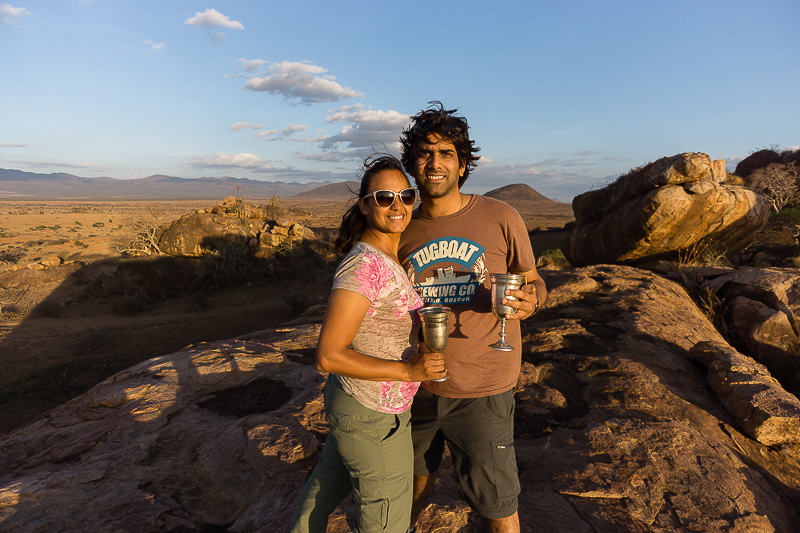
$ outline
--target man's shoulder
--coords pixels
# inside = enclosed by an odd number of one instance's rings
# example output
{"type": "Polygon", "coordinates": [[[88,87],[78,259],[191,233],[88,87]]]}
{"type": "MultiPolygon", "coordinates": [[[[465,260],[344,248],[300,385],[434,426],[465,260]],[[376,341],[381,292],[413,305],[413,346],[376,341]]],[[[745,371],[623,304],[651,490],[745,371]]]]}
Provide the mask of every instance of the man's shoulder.
{"type": "Polygon", "coordinates": [[[477,198],[474,207],[480,214],[481,219],[492,217],[498,220],[506,220],[516,218],[523,219],[516,208],[505,202],[488,196],[476,195],[477,198]]]}
{"type": "Polygon", "coordinates": [[[476,200],[476,206],[480,206],[485,208],[489,208],[493,210],[501,210],[499,211],[507,210],[510,212],[517,213],[517,211],[514,207],[507,203],[501,200],[487,196],[481,195],[475,195],[477,199],[476,200]]]}

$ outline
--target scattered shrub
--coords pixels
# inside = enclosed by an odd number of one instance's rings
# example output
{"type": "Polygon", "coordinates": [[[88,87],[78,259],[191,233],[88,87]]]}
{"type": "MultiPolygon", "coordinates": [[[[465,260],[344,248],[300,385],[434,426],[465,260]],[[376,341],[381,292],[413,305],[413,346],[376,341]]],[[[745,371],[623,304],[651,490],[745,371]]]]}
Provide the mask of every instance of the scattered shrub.
{"type": "Polygon", "coordinates": [[[126,297],[137,295],[144,296],[147,285],[137,271],[125,269],[117,269],[112,275],[104,277],[102,281],[103,295],[106,297],[120,295],[126,297]]]}
{"type": "MultiPolygon", "coordinates": [[[[128,236],[127,240],[121,242],[116,246],[118,251],[135,257],[144,256],[148,256],[154,254],[162,255],[159,245],[159,241],[160,237],[163,232],[162,227],[165,217],[163,211],[155,207],[149,207],[144,217],[128,222],[128,236]]],[[[121,229],[124,225],[120,225],[117,229],[121,229]]]]}
{"type": "Polygon", "coordinates": [[[231,283],[239,279],[251,266],[251,255],[249,247],[242,242],[229,240],[217,243],[215,249],[206,252],[197,268],[197,274],[200,279],[212,281],[215,286],[231,283]]]}
{"type": "Polygon", "coordinates": [[[750,188],[766,196],[770,202],[772,210],[776,213],[789,203],[798,189],[797,181],[800,176],[800,168],[795,164],[784,164],[772,163],[764,167],[754,170],[748,177],[750,188]]]}
{"type": "Polygon", "coordinates": [[[719,329],[722,324],[720,313],[723,307],[724,302],[719,297],[714,290],[702,283],[695,284],[689,292],[698,307],[705,316],[719,329]]]}
{"type": "Polygon", "coordinates": [[[727,257],[727,251],[708,246],[705,249],[700,256],[700,262],[706,266],[730,266],[731,264],[727,257]]]}

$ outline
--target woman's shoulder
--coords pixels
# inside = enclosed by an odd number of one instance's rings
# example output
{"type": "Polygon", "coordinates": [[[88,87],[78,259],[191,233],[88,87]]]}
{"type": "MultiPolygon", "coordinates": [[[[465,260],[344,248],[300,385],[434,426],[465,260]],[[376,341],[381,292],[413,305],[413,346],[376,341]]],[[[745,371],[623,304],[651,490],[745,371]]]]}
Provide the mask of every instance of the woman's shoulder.
{"type": "Polygon", "coordinates": [[[382,272],[387,269],[391,269],[390,260],[381,252],[368,244],[361,242],[357,242],[340,264],[334,277],[337,278],[346,274],[361,273],[365,271],[371,272],[376,271],[382,272]]]}

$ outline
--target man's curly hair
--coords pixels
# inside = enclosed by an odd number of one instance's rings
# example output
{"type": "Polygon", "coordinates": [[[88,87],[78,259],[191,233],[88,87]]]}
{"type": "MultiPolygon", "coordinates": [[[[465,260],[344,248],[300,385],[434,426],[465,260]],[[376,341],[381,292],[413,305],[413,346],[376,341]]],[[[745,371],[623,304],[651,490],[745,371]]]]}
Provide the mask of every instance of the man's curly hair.
{"type": "Polygon", "coordinates": [[[440,101],[430,101],[428,108],[411,117],[412,123],[408,128],[403,130],[400,137],[401,149],[401,161],[406,171],[409,175],[415,176],[416,147],[422,141],[426,141],[433,133],[443,140],[453,143],[458,157],[459,163],[465,167],[464,174],[459,178],[459,189],[468,178],[470,171],[476,168],[480,156],[476,154],[480,149],[469,137],[469,127],[466,118],[457,114],[457,109],[446,110],[440,101]]]}

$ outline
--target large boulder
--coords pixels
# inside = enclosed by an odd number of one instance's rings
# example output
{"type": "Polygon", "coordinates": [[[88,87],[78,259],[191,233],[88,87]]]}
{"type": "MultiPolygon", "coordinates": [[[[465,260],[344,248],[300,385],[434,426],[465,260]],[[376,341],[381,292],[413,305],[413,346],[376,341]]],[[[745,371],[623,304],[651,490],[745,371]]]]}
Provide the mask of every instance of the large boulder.
{"type": "Polygon", "coordinates": [[[707,154],[687,153],[661,159],[623,177],[605,188],[584,193],[575,197],[572,207],[577,221],[561,250],[572,265],[608,263],[640,264],[653,261],[676,259],[681,251],[685,254],[701,250],[707,246],[727,252],[735,251],[751,241],[752,235],[763,227],[769,217],[769,203],[765,198],[748,189],[728,183],[723,160],[712,161],[707,154]]]}
{"type": "Polygon", "coordinates": [[[191,213],[183,216],[178,220],[172,223],[159,239],[159,247],[163,253],[170,255],[191,256],[201,256],[222,241],[235,241],[246,243],[257,236],[260,228],[253,226],[251,221],[220,214],[204,213],[191,213]]]}
{"type": "Polygon", "coordinates": [[[169,255],[186,256],[201,256],[214,249],[222,242],[229,241],[240,242],[250,247],[253,257],[264,258],[271,257],[280,245],[293,245],[308,240],[319,239],[311,230],[288,218],[275,220],[266,219],[267,208],[247,206],[235,197],[227,197],[221,204],[209,209],[187,214],[172,223],[161,235],[158,241],[161,252],[169,255]]]}
{"type": "MultiPolygon", "coordinates": [[[[551,296],[538,314],[523,322],[522,373],[516,392],[516,450],[522,488],[519,509],[522,532],[599,533],[706,531],[799,533],[800,529],[800,465],[790,436],[798,421],[793,401],[761,365],[747,364],[726,343],[680,285],[649,272],[622,266],[599,266],[566,271],[543,271],[551,296]],[[770,389],[763,395],[750,383],[770,389]],[[714,345],[692,349],[704,340],[714,345]]],[[[11,531],[287,531],[303,484],[318,458],[326,433],[322,415],[321,388],[324,376],[313,367],[318,322],[259,332],[233,340],[198,345],[142,363],[99,384],[94,389],[0,439],[0,529],[11,531]]],[[[447,460],[421,520],[421,531],[482,532],[481,521],[466,506],[455,482],[452,463],[447,460]]],[[[330,520],[329,533],[352,531],[352,502],[345,501],[330,520]]]]}

